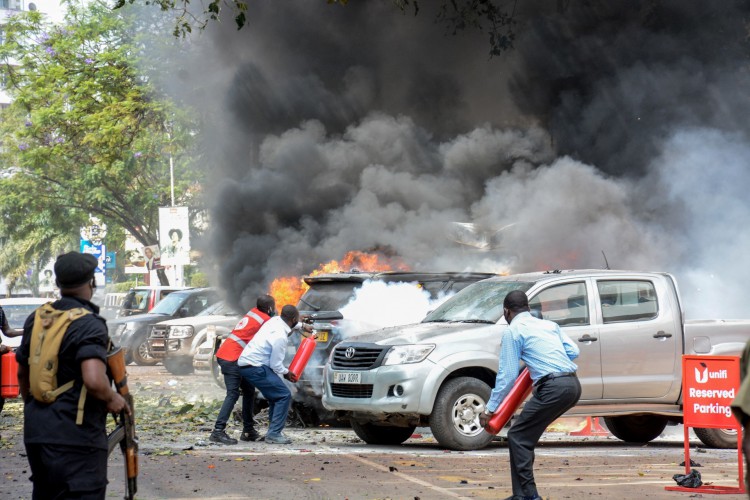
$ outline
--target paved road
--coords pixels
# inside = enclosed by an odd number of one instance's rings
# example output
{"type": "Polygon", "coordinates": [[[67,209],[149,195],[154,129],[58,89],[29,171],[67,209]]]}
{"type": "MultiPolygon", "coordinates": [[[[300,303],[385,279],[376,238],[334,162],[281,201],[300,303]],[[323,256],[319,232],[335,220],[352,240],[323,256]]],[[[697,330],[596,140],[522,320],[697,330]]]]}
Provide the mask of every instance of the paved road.
{"type": "MultiPolygon", "coordinates": [[[[141,466],[138,499],[216,498],[363,499],[504,498],[510,494],[508,452],[504,442],[494,442],[485,450],[469,452],[450,452],[441,448],[427,430],[421,428],[402,446],[377,447],[364,445],[351,430],[328,428],[290,428],[286,432],[295,442],[288,446],[269,445],[261,442],[224,446],[209,444],[206,439],[213,420],[184,412],[187,424],[175,415],[185,409],[176,405],[163,414],[163,426],[153,415],[145,415],[141,425],[141,466]],[[176,422],[180,423],[179,431],[169,432],[176,422]]],[[[537,450],[536,474],[541,494],[550,499],[608,498],[688,498],[700,493],[665,492],[665,486],[676,485],[671,476],[683,472],[684,453],[681,427],[672,427],[668,433],[647,446],[630,446],[611,437],[574,437],[565,432],[547,432],[537,450]]],[[[20,403],[9,404],[0,421],[2,468],[0,498],[29,498],[31,489],[21,440],[16,435],[20,430],[20,403]]],[[[173,377],[160,368],[130,367],[131,382],[142,402],[151,397],[175,396],[180,390],[196,401],[206,401],[215,391],[203,376],[173,377]]],[[[690,458],[699,463],[704,482],[725,486],[737,486],[737,450],[706,450],[694,439],[690,458]]],[[[110,460],[110,485],[108,499],[122,496],[122,460],[114,454],[110,460]]],[[[730,499],[747,498],[736,494],[721,496],[730,499]]]]}

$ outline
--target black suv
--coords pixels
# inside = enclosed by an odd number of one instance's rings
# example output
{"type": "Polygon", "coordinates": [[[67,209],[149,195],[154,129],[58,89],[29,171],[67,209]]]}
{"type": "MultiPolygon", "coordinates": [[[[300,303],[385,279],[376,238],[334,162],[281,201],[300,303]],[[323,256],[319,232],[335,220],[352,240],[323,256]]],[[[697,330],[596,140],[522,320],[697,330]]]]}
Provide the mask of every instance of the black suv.
{"type": "Polygon", "coordinates": [[[115,344],[122,347],[125,352],[126,362],[134,361],[140,365],[154,365],[159,361],[150,356],[148,349],[148,339],[151,327],[155,324],[163,321],[183,317],[194,316],[211,305],[220,300],[218,292],[210,288],[193,288],[173,292],[165,297],[148,313],[112,320],[107,322],[110,337],[115,344]]]}
{"type": "MultiPolygon", "coordinates": [[[[316,350],[297,384],[298,390],[294,394],[295,401],[310,407],[310,414],[324,420],[330,420],[331,415],[322,406],[323,368],[334,346],[343,340],[346,333],[362,332],[368,330],[367,325],[352,324],[352,320],[344,317],[340,310],[352,301],[357,290],[367,281],[383,281],[387,283],[411,283],[428,292],[432,299],[436,299],[443,295],[450,295],[477,281],[496,276],[492,273],[466,273],[446,272],[442,273],[422,272],[352,272],[344,273],[324,274],[302,278],[310,288],[302,295],[297,305],[301,315],[309,316],[313,321],[313,326],[318,334],[318,341],[316,350]]],[[[290,342],[290,351],[287,355],[286,363],[290,361],[300,341],[299,336],[294,334],[290,342]]],[[[388,311],[382,311],[382,315],[388,315],[388,311]]]]}

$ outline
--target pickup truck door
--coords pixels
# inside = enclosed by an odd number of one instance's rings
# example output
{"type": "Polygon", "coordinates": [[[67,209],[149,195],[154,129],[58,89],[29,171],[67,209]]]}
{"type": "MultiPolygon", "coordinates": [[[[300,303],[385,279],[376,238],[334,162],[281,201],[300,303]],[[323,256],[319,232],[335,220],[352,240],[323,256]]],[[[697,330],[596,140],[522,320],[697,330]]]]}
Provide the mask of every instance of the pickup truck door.
{"type": "Polygon", "coordinates": [[[600,341],[604,399],[653,399],[655,403],[665,399],[673,399],[675,390],[679,390],[679,365],[681,342],[680,316],[666,286],[655,278],[634,279],[629,277],[624,279],[608,278],[597,279],[595,288],[600,341]]]}
{"type": "Polygon", "coordinates": [[[598,325],[594,324],[591,304],[594,296],[592,282],[585,280],[572,281],[552,284],[532,294],[529,303],[532,314],[538,317],[556,322],[561,328],[562,332],[568,336],[580,349],[580,356],[574,360],[578,367],[577,374],[582,387],[581,400],[600,400],[603,394],[601,348],[598,339],[598,325]]]}

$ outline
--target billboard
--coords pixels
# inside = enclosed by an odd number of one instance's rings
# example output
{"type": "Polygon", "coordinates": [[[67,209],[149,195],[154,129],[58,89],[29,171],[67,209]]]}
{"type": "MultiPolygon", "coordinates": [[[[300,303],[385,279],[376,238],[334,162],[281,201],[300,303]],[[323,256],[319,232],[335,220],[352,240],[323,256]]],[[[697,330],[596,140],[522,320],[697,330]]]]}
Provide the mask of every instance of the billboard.
{"type": "Polygon", "coordinates": [[[159,209],[159,217],[161,264],[165,266],[174,265],[190,265],[190,260],[189,253],[190,249],[189,220],[188,207],[163,207],[159,209]]]}
{"type": "Polygon", "coordinates": [[[123,260],[124,273],[129,274],[144,274],[147,272],[146,263],[146,259],[142,251],[143,246],[130,233],[126,232],[125,243],[125,250],[123,260]]]}

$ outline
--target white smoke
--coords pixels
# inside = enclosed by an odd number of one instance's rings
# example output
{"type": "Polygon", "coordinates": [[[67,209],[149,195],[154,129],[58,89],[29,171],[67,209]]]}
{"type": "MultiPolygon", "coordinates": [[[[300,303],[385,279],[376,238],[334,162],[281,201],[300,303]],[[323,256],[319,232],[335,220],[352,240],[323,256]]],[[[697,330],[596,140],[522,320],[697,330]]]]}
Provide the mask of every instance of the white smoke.
{"type": "Polygon", "coordinates": [[[449,298],[453,294],[442,294],[433,299],[429,292],[419,287],[417,283],[388,283],[378,280],[367,280],[358,288],[350,302],[340,310],[345,320],[342,323],[341,333],[345,337],[368,331],[387,327],[418,323],[432,310],[449,298]]]}

